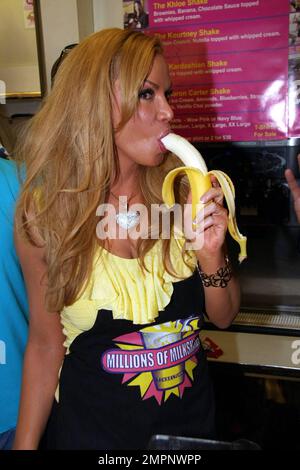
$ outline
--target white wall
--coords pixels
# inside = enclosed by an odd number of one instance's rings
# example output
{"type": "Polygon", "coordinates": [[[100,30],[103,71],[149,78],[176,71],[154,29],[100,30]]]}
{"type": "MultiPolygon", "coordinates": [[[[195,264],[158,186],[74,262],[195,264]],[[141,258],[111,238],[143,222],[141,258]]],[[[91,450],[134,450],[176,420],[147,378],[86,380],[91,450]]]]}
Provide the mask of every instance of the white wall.
{"type": "Polygon", "coordinates": [[[94,20],[94,31],[110,27],[123,27],[123,4],[122,0],[93,0],[94,20]]]}
{"type": "Polygon", "coordinates": [[[0,79],[6,83],[6,93],[31,92],[40,92],[40,88],[38,64],[37,53],[35,29],[31,29],[25,28],[23,0],[0,0],[0,79]]]}
{"type": "Polygon", "coordinates": [[[93,0],[77,0],[77,9],[78,19],[79,31],[79,35],[80,41],[94,32],[94,17],[93,4],[93,0]]]}
{"type": "Polygon", "coordinates": [[[44,44],[44,51],[48,89],[50,89],[50,73],[53,64],[60,54],[62,49],[69,44],[79,42],[79,32],[77,8],[77,4],[76,0],[40,0],[40,4],[42,21],[42,32],[44,44]]]}
{"type": "Polygon", "coordinates": [[[93,32],[108,27],[123,27],[123,19],[122,0],[40,0],[42,21],[42,26],[44,45],[44,50],[48,90],[50,86],[50,74],[51,68],[63,48],[69,44],[78,42],[93,32]]]}
{"type": "MultiPolygon", "coordinates": [[[[41,21],[47,81],[47,88],[50,89],[50,74],[52,66],[64,47],[69,44],[78,42],[95,31],[109,27],[123,27],[123,0],[40,0],[41,21]]],[[[6,72],[1,74],[0,70],[0,79],[6,81],[5,73],[9,74],[11,83],[13,88],[34,89],[40,90],[36,51],[35,30],[26,30],[27,37],[26,41],[14,30],[11,24],[12,18],[17,14],[19,23],[23,28],[23,19],[20,12],[16,12],[16,4],[22,12],[23,0],[0,0],[0,39],[5,35],[5,40],[0,40],[0,64],[5,62],[6,72]],[[32,50],[34,51],[35,59],[33,59],[32,50]]],[[[9,86],[6,91],[10,91],[9,86]]]]}

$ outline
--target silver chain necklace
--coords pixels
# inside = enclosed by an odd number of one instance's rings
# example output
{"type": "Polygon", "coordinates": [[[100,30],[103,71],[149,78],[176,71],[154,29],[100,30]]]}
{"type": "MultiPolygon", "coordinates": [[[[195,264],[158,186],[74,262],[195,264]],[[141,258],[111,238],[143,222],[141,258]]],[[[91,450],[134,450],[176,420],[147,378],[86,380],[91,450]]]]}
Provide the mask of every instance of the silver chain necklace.
{"type": "Polygon", "coordinates": [[[118,212],[115,217],[116,221],[117,224],[121,227],[127,230],[128,230],[134,227],[139,223],[140,217],[139,213],[136,211],[130,211],[129,208],[129,203],[133,196],[128,200],[130,201],[127,200],[127,196],[121,196],[117,197],[111,190],[110,193],[119,203],[119,207],[120,207],[122,211],[118,212]]]}

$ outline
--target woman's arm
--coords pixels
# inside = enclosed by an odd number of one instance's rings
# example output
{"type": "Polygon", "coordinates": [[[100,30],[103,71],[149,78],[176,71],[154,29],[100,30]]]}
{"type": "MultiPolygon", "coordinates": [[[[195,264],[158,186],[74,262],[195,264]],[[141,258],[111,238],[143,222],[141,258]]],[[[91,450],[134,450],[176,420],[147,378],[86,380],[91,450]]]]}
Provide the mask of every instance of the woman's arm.
{"type": "MultiPolygon", "coordinates": [[[[205,302],[206,312],[211,322],[220,328],[227,328],[232,322],[239,311],[240,301],[240,290],[239,283],[236,277],[232,276],[226,287],[212,287],[214,286],[204,287],[205,295],[205,302]]],[[[215,274],[220,268],[225,267],[225,258],[223,250],[220,250],[213,255],[205,257],[198,254],[198,259],[201,270],[206,274],[215,274]]]]}
{"type": "MultiPolygon", "coordinates": [[[[195,233],[187,232],[188,237],[194,241],[190,242],[190,247],[194,250],[198,260],[199,270],[209,276],[214,276],[214,280],[221,276],[217,272],[221,268],[226,268],[225,253],[224,243],[228,224],[228,216],[227,211],[223,206],[223,193],[217,182],[213,177],[212,182],[213,187],[204,194],[201,200],[205,205],[204,209],[200,210],[197,215],[196,220],[197,227],[195,233]]],[[[206,288],[204,284],[206,313],[211,321],[220,328],[225,328],[229,326],[239,311],[240,299],[240,290],[238,281],[233,275],[230,280],[228,279],[222,283],[225,287],[216,287],[212,285],[206,288]]],[[[191,202],[191,194],[190,194],[187,202],[191,202]]]]}
{"type": "Polygon", "coordinates": [[[20,407],[14,449],[37,449],[41,437],[47,422],[50,412],[58,382],[58,373],[63,360],[65,349],[63,345],[64,338],[58,313],[48,312],[45,307],[45,285],[47,281],[45,277],[46,269],[42,248],[36,248],[15,235],[16,248],[21,264],[27,289],[30,309],[29,336],[24,359],[23,376],[20,407]]]}

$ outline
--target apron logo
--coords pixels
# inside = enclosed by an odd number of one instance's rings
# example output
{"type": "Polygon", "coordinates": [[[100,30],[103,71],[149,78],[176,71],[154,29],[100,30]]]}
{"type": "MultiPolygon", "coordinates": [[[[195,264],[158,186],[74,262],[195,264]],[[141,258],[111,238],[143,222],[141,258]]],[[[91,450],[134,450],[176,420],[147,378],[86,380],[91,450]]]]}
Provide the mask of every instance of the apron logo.
{"type": "Polygon", "coordinates": [[[108,373],[123,374],[123,382],[130,386],[139,386],[142,399],[147,399],[153,396],[160,405],[173,394],[181,398],[185,388],[192,386],[193,376],[193,371],[197,364],[196,354],[200,348],[198,317],[191,317],[184,320],[179,320],[144,328],[138,332],[114,338],[117,348],[105,352],[102,357],[102,366],[108,373]]]}

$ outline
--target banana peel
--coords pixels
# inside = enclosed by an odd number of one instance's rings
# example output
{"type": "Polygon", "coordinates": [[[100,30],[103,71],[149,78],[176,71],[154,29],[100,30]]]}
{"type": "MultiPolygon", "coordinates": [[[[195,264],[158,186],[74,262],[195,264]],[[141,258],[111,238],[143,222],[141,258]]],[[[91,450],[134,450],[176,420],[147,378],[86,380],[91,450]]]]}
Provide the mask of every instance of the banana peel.
{"type": "Polygon", "coordinates": [[[246,246],[247,238],[240,233],[237,225],[235,213],[235,191],[233,183],[227,174],[219,170],[213,170],[208,172],[205,162],[198,150],[185,139],[175,134],[171,133],[160,140],[166,149],[172,152],[180,158],[186,166],[176,168],[169,172],[165,178],[162,189],[162,198],[167,207],[172,207],[175,203],[174,186],[175,178],[180,174],[185,174],[189,180],[192,196],[192,219],[195,219],[202,195],[212,187],[210,175],[213,175],[218,181],[222,189],[227,204],[228,212],[228,229],[231,236],[240,245],[239,262],[242,262],[247,256],[246,246]]]}

